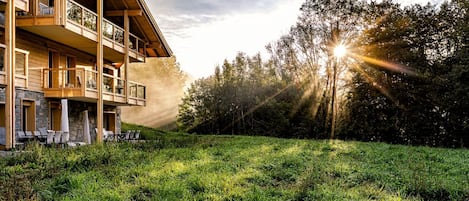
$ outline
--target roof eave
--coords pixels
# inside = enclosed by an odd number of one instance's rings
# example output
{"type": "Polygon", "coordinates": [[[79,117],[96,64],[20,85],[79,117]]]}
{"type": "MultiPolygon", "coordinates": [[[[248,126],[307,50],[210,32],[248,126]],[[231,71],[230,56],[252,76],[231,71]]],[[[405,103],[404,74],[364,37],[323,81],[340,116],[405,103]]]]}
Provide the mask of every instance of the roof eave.
{"type": "Polygon", "coordinates": [[[161,30],[157,24],[146,3],[145,0],[137,0],[142,8],[146,18],[148,19],[151,25],[156,32],[157,35],[167,55],[162,55],[168,57],[174,56],[173,55],[173,53],[166,40],[161,30]]]}

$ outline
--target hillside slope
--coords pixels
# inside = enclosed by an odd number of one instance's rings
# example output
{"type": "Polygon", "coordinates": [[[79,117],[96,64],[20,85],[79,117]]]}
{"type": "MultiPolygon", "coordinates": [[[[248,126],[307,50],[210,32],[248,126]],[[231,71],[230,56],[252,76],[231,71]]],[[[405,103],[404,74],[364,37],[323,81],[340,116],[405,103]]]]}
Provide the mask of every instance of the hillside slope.
{"type": "MultiPolygon", "coordinates": [[[[65,150],[36,147],[32,151],[15,158],[8,158],[0,162],[0,193],[2,200],[31,198],[35,199],[80,200],[467,200],[469,196],[469,150],[457,150],[399,146],[377,143],[330,141],[290,140],[261,137],[205,136],[196,136],[177,134],[156,135],[145,143],[111,143],[65,150]]],[[[154,130],[145,130],[147,135],[154,130]]]]}

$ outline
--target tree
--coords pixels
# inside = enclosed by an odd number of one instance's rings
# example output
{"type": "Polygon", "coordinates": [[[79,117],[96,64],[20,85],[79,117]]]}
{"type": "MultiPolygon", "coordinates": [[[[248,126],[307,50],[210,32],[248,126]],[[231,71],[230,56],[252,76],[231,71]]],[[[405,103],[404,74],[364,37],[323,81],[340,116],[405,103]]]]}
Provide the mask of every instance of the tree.
{"type": "Polygon", "coordinates": [[[225,60],[222,66],[217,67],[214,76],[197,81],[188,91],[180,110],[180,125],[187,130],[200,133],[220,133],[243,134],[301,138],[329,138],[328,132],[333,121],[338,123],[338,138],[433,146],[468,146],[469,142],[469,94],[469,72],[468,23],[469,3],[465,0],[455,0],[444,3],[439,7],[430,4],[409,6],[404,8],[390,0],[379,1],[327,0],[306,0],[300,10],[298,21],[289,32],[277,41],[266,46],[271,58],[264,61],[259,54],[251,56],[239,52],[233,61],[225,60]],[[346,44],[351,52],[336,65],[332,53],[333,47],[339,44],[346,44]],[[337,122],[332,118],[336,113],[332,108],[336,106],[338,110],[337,122]],[[337,88],[337,101],[333,93],[333,88],[337,88]]]}
{"type": "MultiPolygon", "coordinates": [[[[349,96],[349,124],[350,128],[347,136],[356,139],[436,146],[455,146],[455,135],[465,129],[460,127],[454,130],[454,125],[464,125],[464,114],[454,119],[448,118],[449,114],[454,114],[462,112],[450,112],[449,105],[455,105],[450,98],[463,99],[465,95],[456,93],[460,90],[465,90],[467,85],[458,81],[454,73],[460,63],[466,67],[465,61],[458,56],[463,54],[460,49],[462,42],[457,40],[461,36],[456,23],[464,22],[464,14],[455,11],[456,3],[443,4],[439,12],[434,6],[429,4],[425,6],[415,5],[404,9],[394,6],[387,8],[385,17],[381,18],[376,25],[366,30],[364,34],[362,55],[356,59],[362,59],[362,67],[357,69],[352,83],[353,89],[349,96]],[[449,19],[457,21],[452,23],[449,19]]],[[[454,106],[460,110],[464,108],[464,104],[454,106]]],[[[460,136],[458,141],[465,141],[460,136]]]]}

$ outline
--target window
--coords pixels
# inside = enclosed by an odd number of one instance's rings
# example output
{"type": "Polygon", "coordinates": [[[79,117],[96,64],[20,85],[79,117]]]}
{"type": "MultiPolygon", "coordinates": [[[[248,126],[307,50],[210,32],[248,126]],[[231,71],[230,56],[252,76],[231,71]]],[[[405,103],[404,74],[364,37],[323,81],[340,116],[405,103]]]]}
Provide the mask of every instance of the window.
{"type": "Polygon", "coordinates": [[[66,65],[67,69],[66,74],[66,85],[69,86],[77,86],[78,82],[77,84],[75,78],[76,77],[76,73],[75,68],[74,70],[76,64],[75,59],[74,57],[67,56],[66,59],[66,65]]]}
{"type": "Polygon", "coordinates": [[[5,27],[5,13],[4,12],[0,12],[0,25],[1,27],[5,27]]]}
{"type": "Polygon", "coordinates": [[[59,54],[57,51],[53,50],[49,50],[48,61],[49,74],[48,77],[48,87],[51,88],[55,88],[59,86],[59,78],[58,80],[59,75],[59,71],[55,70],[59,68],[59,54]]]}
{"type": "Polygon", "coordinates": [[[0,71],[5,71],[4,67],[5,63],[5,49],[2,47],[0,47],[0,71]]]}
{"type": "Polygon", "coordinates": [[[4,103],[0,103],[0,145],[6,145],[6,133],[5,129],[6,125],[5,118],[5,105],[4,103]]]}
{"type": "Polygon", "coordinates": [[[0,44],[5,44],[5,31],[3,26],[1,24],[0,26],[0,44]]]}
{"type": "Polygon", "coordinates": [[[40,0],[39,5],[39,11],[40,15],[53,15],[54,13],[54,1],[52,0],[40,0]]]}
{"type": "MultiPolygon", "coordinates": [[[[29,52],[24,50],[18,49],[16,49],[16,61],[15,72],[17,76],[21,76],[26,77],[27,75],[28,64],[28,60],[29,52]]],[[[5,55],[6,57],[5,45],[1,44],[0,45],[0,71],[5,71],[5,55]]]]}
{"type": "Polygon", "coordinates": [[[22,100],[22,105],[21,126],[23,131],[35,131],[36,129],[36,112],[35,101],[33,100],[22,100]]]}
{"type": "Polygon", "coordinates": [[[5,104],[4,102],[0,102],[0,127],[5,127],[5,122],[6,124],[5,120],[6,116],[5,118],[5,104]]]}
{"type": "Polygon", "coordinates": [[[17,49],[16,52],[16,61],[15,72],[17,76],[26,76],[27,69],[28,59],[29,52],[17,49]]]}

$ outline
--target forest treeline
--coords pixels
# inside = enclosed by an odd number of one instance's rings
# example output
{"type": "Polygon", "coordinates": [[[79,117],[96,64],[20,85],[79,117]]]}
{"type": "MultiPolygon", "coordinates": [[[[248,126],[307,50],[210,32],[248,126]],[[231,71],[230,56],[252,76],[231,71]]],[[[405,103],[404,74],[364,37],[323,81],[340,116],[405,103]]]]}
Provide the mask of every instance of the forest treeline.
{"type": "Polygon", "coordinates": [[[438,5],[415,5],[403,7],[391,1],[321,0],[306,0],[301,7],[297,22],[286,35],[266,46],[271,58],[264,59],[259,54],[250,56],[240,52],[231,62],[227,60],[216,68],[214,75],[195,81],[188,89],[179,108],[178,126],[186,132],[203,134],[227,134],[260,135],[290,138],[310,138],[317,139],[334,138],[351,140],[374,141],[403,144],[454,147],[469,147],[469,0],[451,0],[438,5]],[[333,55],[333,49],[341,43],[349,49],[344,57],[333,55]],[[331,126],[336,129],[331,136],[331,126]]]}

